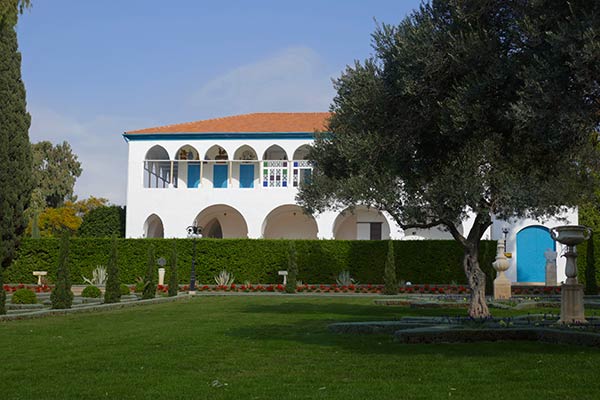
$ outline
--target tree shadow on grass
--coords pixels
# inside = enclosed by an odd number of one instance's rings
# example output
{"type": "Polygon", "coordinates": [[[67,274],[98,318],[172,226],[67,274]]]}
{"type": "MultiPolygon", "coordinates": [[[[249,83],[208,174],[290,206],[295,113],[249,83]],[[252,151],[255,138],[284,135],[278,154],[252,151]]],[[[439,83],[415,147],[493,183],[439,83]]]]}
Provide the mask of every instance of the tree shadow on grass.
{"type": "Polygon", "coordinates": [[[259,305],[255,304],[245,306],[244,312],[251,314],[284,314],[292,316],[287,324],[273,324],[266,321],[264,325],[240,326],[228,331],[227,335],[252,341],[267,342],[287,341],[309,346],[337,348],[363,355],[388,354],[405,355],[443,355],[454,358],[477,358],[496,357],[500,354],[505,357],[527,354],[571,354],[582,351],[600,353],[600,349],[576,346],[558,345],[523,341],[487,342],[456,344],[425,344],[419,345],[394,343],[392,335],[376,334],[336,334],[328,330],[328,324],[342,322],[397,320],[405,316],[454,316],[467,314],[464,309],[413,309],[401,307],[388,307],[342,303],[315,304],[298,302],[259,305]],[[315,318],[317,314],[323,317],[315,318]]]}

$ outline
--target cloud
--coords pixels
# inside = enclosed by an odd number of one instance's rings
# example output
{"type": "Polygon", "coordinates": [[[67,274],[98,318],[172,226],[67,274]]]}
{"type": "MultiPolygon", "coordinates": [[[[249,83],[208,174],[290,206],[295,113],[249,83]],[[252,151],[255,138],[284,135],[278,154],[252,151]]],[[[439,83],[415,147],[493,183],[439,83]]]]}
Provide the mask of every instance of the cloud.
{"type": "Polygon", "coordinates": [[[126,198],[127,166],[128,148],[121,135],[125,127],[132,126],[142,126],[148,124],[148,120],[143,120],[119,116],[98,115],[88,120],[81,121],[67,116],[53,109],[33,105],[28,108],[32,118],[32,124],[30,130],[30,141],[35,142],[46,140],[56,143],[60,143],[65,140],[69,143],[82,165],[83,173],[77,180],[75,187],[75,194],[81,199],[92,195],[96,197],[106,197],[114,204],[125,204],[126,198]]]}
{"type": "Polygon", "coordinates": [[[331,81],[333,74],[327,71],[327,67],[316,52],[306,47],[291,47],[258,62],[240,66],[208,81],[190,96],[189,105],[198,110],[205,116],[214,117],[253,112],[302,111],[328,111],[334,92],[331,81]]]}

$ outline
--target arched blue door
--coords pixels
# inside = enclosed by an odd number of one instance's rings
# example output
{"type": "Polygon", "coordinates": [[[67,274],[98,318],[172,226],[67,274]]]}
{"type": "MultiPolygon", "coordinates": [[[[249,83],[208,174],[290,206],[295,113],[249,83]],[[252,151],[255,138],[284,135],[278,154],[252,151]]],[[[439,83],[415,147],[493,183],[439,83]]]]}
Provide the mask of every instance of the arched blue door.
{"type": "Polygon", "coordinates": [[[517,233],[517,281],[522,282],[545,282],[545,267],[546,261],[543,253],[548,249],[555,250],[555,243],[552,239],[547,228],[540,226],[530,226],[517,233]]]}

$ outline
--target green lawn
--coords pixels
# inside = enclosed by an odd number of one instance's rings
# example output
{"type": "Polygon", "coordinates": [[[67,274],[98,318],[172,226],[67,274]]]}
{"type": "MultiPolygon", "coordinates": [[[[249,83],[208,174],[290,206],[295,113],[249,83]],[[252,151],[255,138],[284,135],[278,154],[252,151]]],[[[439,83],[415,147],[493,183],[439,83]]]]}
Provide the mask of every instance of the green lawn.
{"type": "Polygon", "coordinates": [[[99,313],[46,318],[37,320],[0,323],[0,383],[2,399],[110,398],[115,399],[222,399],[445,399],[449,398],[512,399],[600,399],[600,349],[523,342],[431,345],[399,345],[386,336],[358,336],[329,334],[326,327],[332,321],[391,319],[404,315],[458,314],[460,310],[420,311],[394,307],[375,306],[368,298],[303,298],[279,295],[270,297],[198,297],[173,303],[99,313]]]}

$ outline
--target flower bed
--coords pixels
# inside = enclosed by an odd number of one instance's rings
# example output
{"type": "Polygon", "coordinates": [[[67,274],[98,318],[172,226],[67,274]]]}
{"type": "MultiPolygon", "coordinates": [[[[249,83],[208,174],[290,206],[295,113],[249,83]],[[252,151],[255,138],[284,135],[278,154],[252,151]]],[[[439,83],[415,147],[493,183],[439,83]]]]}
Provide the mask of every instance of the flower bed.
{"type": "Polygon", "coordinates": [[[33,291],[37,293],[47,293],[51,292],[52,288],[50,286],[46,285],[30,285],[32,284],[27,285],[23,284],[13,285],[4,284],[6,285],[3,285],[3,289],[8,293],[13,293],[20,289],[28,289],[33,291]]]}

